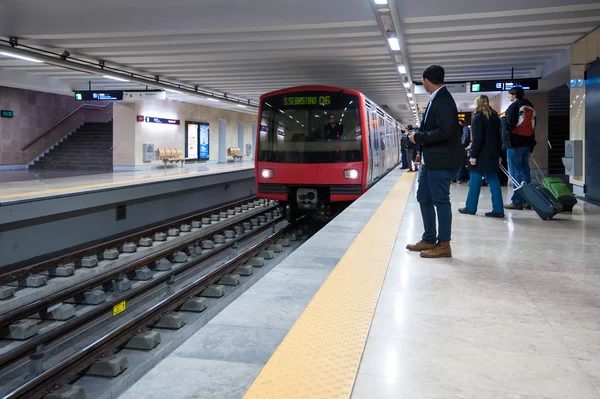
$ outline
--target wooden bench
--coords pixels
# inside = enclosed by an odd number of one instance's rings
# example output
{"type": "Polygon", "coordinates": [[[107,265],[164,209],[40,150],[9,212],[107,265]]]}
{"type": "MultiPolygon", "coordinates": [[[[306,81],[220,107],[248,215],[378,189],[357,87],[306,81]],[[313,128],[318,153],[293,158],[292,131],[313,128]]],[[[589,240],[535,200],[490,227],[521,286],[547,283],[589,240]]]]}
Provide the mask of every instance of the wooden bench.
{"type": "Polygon", "coordinates": [[[240,148],[235,147],[231,147],[227,149],[227,156],[229,156],[233,157],[234,161],[234,162],[238,159],[242,160],[244,156],[249,156],[249,154],[241,154],[240,148]]]}
{"type": "Polygon", "coordinates": [[[158,148],[156,151],[158,155],[159,160],[163,162],[165,166],[169,163],[174,163],[181,162],[182,168],[185,161],[182,150],[175,148],[158,148]]]}

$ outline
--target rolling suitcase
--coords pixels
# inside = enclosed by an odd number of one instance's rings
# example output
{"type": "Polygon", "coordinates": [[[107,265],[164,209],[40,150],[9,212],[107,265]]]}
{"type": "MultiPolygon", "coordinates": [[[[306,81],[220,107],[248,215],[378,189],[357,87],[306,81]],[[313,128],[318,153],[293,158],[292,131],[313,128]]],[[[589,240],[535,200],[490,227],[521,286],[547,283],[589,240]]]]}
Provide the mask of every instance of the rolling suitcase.
{"type": "Polygon", "coordinates": [[[524,182],[522,183],[517,182],[501,164],[500,166],[501,170],[513,181],[517,187],[514,191],[518,191],[520,195],[536,212],[542,220],[548,220],[555,216],[557,213],[561,212],[563,208],[560,202],[555,198],[551,192],[541,185],[533,183],[529,184],[524,182]]]}
{"type": "Polygon", "coordinates": [[[547,177],[549,178],[544,178],[542,182],[545,188],[549,190],[558,200],[562,204],[564,212],[573,212],[573,207],[577,204],[577,200],[575,196],[561,178],[555,177],[547,177]]]}

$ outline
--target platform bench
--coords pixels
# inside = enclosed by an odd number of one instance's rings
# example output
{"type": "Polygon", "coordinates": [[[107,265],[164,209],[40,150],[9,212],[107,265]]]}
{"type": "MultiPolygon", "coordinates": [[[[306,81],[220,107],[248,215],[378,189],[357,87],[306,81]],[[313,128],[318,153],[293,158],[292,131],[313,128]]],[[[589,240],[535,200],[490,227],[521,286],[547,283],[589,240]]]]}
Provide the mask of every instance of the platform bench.
{"type": "Polygon", "coordinates": [[[182,167],[185,161],[182,150],[175,148],[158,148],[156,152],[157,152],[159,160],[163,162],[165,166],[169,163],[176,163],[180,162],[182,167]]]}
{"type": "Polygon", "coordinates": [[[234,162],[238,159],[242,160],[244,156],[250,156],[247,154],[241,154],[240,148],[235,147],[231,147],[227,149],[227,156],[229,156],[233,157],[234,161],[234,162]]]}

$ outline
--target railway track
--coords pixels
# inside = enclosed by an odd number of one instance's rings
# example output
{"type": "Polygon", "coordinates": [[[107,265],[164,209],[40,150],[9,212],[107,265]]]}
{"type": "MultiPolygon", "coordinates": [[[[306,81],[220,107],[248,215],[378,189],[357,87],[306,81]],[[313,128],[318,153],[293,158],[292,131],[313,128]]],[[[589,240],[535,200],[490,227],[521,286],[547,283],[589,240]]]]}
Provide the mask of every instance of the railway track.
{"type": "Polygon", "coordinates": [[[297,238],[294,234],[284,237],[292,227],[283,218],[277,204],[267,202],[253,212],[207,231],[213,239],[200,240],[197,236],[181,239],[174,244],[92,279],[0,316],[0,325],[5,329],[25,322],[22,332],[28,332],[27,326],[44,323],[42,313],[49,314],[51,308],[66,301],[73,302],[73,298],[90,298],[97,287],[110,285],[114,289],[99,303],[75,303],[76,314],[66,320],[49,322],[29,336],[25,333],[20,340],[0,341],[11,343],[0,348],[0,380],[2,386],[13,391],[0,392],[8,398],[38,398],[53,392],[82,388],[69,385],[83,373],[98,372],[119,375],[110,366],[120,348],[130,347],[148,350],[157,345],[156,334],[146,333],[154,328],[178,329],[185,324],[184,312],[202,312],[206,307],[205,297],[218,297],[223,295],[224,285],[236,286],[241,278],[251,276],[253,267],[262,266],[265,258],[271,258],[297,238]],[[141,269],[149,270],[152,274],[134,283],[130,289],[123,290],[123,276],[141,269]],[[165,258],[174,261],[168,265],[164,263],[165,258]]]}

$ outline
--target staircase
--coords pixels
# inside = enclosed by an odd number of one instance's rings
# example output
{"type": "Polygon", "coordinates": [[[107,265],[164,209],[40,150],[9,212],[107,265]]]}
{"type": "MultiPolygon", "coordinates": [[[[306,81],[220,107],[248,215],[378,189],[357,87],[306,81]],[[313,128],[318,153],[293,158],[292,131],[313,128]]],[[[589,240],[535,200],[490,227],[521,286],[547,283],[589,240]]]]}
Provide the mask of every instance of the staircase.
{"type": "Polygon", "coordinates": [[[30,165],[30,169],[45,170],[112,170],[113,162],[112,150],[113,144],[113,127],[112,120],[108,122],[93,122],[85,123],[74,132],[55,146],[32,165],[30,165]]]}

